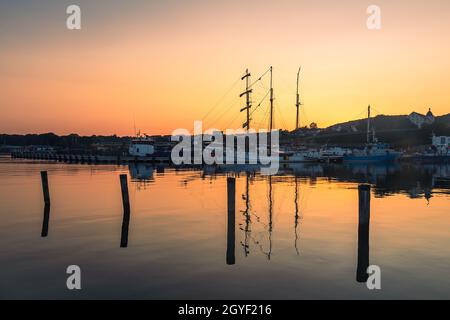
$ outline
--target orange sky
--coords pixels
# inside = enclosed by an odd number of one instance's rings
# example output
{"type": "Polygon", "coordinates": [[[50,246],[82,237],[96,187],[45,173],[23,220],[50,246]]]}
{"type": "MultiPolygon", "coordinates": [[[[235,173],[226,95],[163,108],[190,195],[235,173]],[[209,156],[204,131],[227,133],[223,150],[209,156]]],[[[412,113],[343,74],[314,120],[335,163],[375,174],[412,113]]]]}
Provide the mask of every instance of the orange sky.
{"type": "MultiPolygon", "coordinates": [[[[255,77],[272,65],[274,69],[275,107],[276,128],[292,129],[295,124],[295,78],[299,64],[303,67],[301,89],[304,110],[301,114],[302,125],[315,121],[321,126],[363,117],[367,103],[373,105],[375,113],[394,114],[407,114],[414,110],[425,113],[430,105],[436,115],[449,113],[450,91],[450,4],[447,0],[405,1],[320,0],[316,1],[287,0],[275,1],[208,1],[204,0],[178,1],[78,1],[82,11],[82,31],[70,31],[65,28],[65,8],[71,1],[28,1],[17,4],[0,4],[0,133],[66,133],[132,135],[134,118],[138,129],[149,134],[170,133],[177,128],[192,128],[194,120],[201,120],[216,103],[221,102],[205,119],[205,126],[222,129],[241,127],[244,115],[238,113],[245,101],[237,98],[244,84],[237,81],[247,66],[255,77]],[[382,30],[372,32],[366,28],[366,9],[371,3],[381,6],[382,30]],[[225,98],[219,99],[234,85],[225,98]]],[[[254,114],[254,127],[266,127],[264,119],[267,109],[266,100],[254,114]]],[[[269,83],[265,80],[255,88],[253,99],[255,106],[266,92],[269,83]]]]}

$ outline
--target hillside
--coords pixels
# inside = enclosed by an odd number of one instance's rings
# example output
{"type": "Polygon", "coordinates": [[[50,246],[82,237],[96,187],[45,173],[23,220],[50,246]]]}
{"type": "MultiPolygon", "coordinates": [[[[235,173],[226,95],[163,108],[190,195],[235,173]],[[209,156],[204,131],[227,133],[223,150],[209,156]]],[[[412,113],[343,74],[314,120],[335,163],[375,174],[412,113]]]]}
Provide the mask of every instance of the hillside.
{"type": "MultiPolygon", "coordinates": [[[[411,122],[407,115],[396,115],[390,116],[384,115],[380,115],[371,119],[371,125],[375,128],[376,132],[388,131],[397,130],[413,130],[419,128],[412,122],[411,122]]],[[[367,118],[336,124],[325,129],[325,132],[339,132],[343,133],[346,132],[350,133],[361,132],[366,132],[367,128],[367,118]]],[[[440,129],[450,128],[450,114],[446,115],[440,116],[435,117],[434,123],[429,125],[440,129]]]]}
{"type": "MultiPolygon", "coordinates": [[[[398,147],[409,147],[430,144],[432,134],[439,135],[450,135],[450,114],[435,117],[432,123],[424,123],[419,127],[410,120],[409,116],[403,115],[387,116],[382,114],[371,119],[371,127],[375,129],[377,140],[388,143],[398,147]]],[[[366,142],[367,119],[361,119],[337,124],[325,129],[315,136],[308,139],[310,142],[349,145],[360,144],[366,142]]]]}

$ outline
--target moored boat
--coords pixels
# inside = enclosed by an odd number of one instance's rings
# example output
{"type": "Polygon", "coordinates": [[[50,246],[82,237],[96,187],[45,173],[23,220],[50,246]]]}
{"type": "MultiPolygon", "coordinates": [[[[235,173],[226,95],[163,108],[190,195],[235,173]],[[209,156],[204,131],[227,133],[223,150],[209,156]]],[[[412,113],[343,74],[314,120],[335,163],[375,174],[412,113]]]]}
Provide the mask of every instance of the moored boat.
{"type": "Polygon", "coordinates": [[[131,140],[128,151],[129,155],[134,157],[138,159],[141,158],[149,158],[170,159],[171,153],[171,144],[161,145],[156,145],[154,140],[150,137],[146,135],[143,136],[139,135],[137,137],[131,140]]]}
{"type": "Polygon", "coordinates": [[[346,162],[372,163],[375,162],[393,162],[398,160],[402,153],[394,150],[390,148],[387,144],[383,143],[379,143],[375,137],[375,132],[372,128],[373,137],[371,142],[370,119],[370,112],[371,108],[369,104],[368,108],[367,131],[367,143],[363,149],[355,149],[348,153],[343,156],[343,161],[346,162]]]}
{"type": "Polygon", "coordinates": [[[330,148],[324,147],[326,148],[322,148],[318,153],[318,156],[317,161],[323,163],[338,163],[342,162],[345,155],[349,153],[349,150],[339,147],[328,147],[330,148]]]}
{"type": "Polygon", "coordinates": [[[279,158],[280,163],[296,163],[317,162],[318,160],[318,152],[313,150],[302,150],[300,151],[280,151],[279,155],[280,159],[279,158]]]}
{"type": "Polygon", "coordinates": [[[128,153],[129,151],[129,155],[137,157],[152,157],[155,152],[154,140],[147,136],[142,137],[138,135],[136,138],[132,139],[131,144],[130,142],[128,153]]]}
{"type": "Polygon", "coordinates": [[[388,147],[388,145],[379,143],[373,143],[371,144],[367,144],[364,149],[360,150],[356,149],[347,154],[343,155],[343,161],[346,162],[393,162],[397,160],[401,156],[401,152],[398,152],[388,147]]]}

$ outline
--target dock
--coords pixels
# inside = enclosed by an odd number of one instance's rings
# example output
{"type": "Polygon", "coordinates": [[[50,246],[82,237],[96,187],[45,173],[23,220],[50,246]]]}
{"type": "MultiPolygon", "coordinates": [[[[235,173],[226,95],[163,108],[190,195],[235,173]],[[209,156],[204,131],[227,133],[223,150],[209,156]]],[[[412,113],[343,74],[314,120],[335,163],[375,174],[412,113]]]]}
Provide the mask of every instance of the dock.
{"type": "Polygon", "coordinates": [[[40,160],[44,160],[60,162],[73,163],[100,164],[115,164],[138,163],[170,163],[170,157],[165,157],[157,156],[153,157],[113,155],[100,155],[78,154],[64,154],[48,152],[15,152],[11,153],[11,158],[21,159],[40,160]]]}

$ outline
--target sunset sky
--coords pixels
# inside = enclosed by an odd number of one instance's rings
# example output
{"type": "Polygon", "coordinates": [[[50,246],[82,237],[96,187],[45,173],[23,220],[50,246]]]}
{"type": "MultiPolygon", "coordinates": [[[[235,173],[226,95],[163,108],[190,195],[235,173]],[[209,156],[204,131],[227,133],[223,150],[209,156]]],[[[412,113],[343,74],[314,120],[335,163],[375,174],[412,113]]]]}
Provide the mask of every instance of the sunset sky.
{"type": "MultiPolygon", "coordinates": [[[[321,127],[362,117],[368,104],[373,105],[375,114],[408,114],[412,111],[426,113],[431,106],[435,115],[450,113],[450,0],[341,0],[279,0],[275,1],[237,0],[163,0],[156,1],[134,0],[123,1],[113,0],[66,1],[58,0],[19,0],[0,3],[0,133],[112,134],[133,135],[135,122],[138,129],[149,134],[169,134],[176,128],[192,129],[194,120],[205,120],[205,126],[221,129],[240,127],[245,117],[238,112],[245,102],[238,94],[244,90],[244,83],[238,80],[248,67],[254,79],[272,65],[274,69],[275,112],[276,128],[291,129],[295,126],[295,85],[297,68],[301,65],[302,126],[315,120],[321,127]],[[66,25],[66,7],[71,4],[79,4],[82,12],[82,30],[67,30],[66,25]],[[368,30],[366,9],[371,3],[381,7],[382,30],[368,30]]],[[[268,109],[267,99],[254,114],[254,127],[266,127],[265,115],[268,109]]],[[[264,78],[256,87],[252,101],[257,104],[268,88],[268,78],[264,78]]]]}

